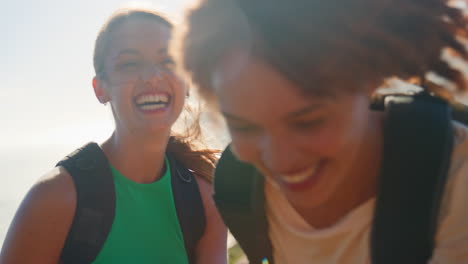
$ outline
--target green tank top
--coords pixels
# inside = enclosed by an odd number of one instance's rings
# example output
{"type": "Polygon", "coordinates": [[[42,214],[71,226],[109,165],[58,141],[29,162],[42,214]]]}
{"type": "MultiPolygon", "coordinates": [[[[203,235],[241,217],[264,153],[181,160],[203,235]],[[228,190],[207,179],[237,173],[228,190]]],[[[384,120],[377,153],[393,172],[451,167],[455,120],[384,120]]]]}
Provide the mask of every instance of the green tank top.
{"type": "Polygon", "coordinates": [[[166,171],[162,178],[153,183],[147,184],[136,183],[123,176],[115,168],[111,166],[116,192],[116,212],[110,233],[99,254],[93,264],[121,264],[136,263],[143,264],[147,263],[156,264],[160,263],[183,264],[188,264],[188,258],[185,249],[184,242],[175,207],[172,191],[169,162],[165,159],[166,171]]]}

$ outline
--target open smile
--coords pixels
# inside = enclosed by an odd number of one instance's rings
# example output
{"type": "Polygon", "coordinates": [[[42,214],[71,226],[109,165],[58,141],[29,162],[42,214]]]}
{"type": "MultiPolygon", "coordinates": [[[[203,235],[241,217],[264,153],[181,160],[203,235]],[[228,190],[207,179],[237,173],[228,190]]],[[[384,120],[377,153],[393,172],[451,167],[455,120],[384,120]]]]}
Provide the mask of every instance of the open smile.
{"type": "Polygon", "coordinates": [[[321,161],[307,168],[296,173],[288,174],[283,174],[279,175],[279,179],[283,186],[293,191],[300,191],[311,187],[317,183],[322,173],[325,162],[321,161]]]}
{"type": "Polygon", "coordinates": [[[148,93],[142,94],[136,97],[135,100],[135,104],[138,110],[145,113],[153,113],[165,111],[169,106],[171,102],[171,96],[168,94],[163,92],[159,92],[157,93],[148,93]]]}

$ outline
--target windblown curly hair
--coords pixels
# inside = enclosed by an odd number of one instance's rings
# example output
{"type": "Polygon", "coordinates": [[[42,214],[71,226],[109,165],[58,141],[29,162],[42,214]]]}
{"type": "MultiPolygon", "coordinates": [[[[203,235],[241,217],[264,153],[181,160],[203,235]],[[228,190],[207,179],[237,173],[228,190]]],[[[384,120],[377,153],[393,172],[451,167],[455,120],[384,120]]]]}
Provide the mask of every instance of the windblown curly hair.
{"type": "Polygon", "coordinates": [[[424,81],[428,73],[434,73],[453,83],[457,91],[465,91],[467,87],[466,79],[462,73],[448,64],[440,55],[444,51],[468,61],[466,42],[468,35],[468,19],[461,8],[456,7],[454,1],[443,0],[261,0],[203,0],[189,11],[185,27],[180,33],[176,49],[182,68],[198,86],[202,94],[210,96],[212,87],[212,75],[219,62],[229,50],[240,47],[247,48],[252,55],[269,63],[288,78],[296,83],[305,93],[326,94],[336,89],[358,90],[364,87],[363,83],[371,83],[379,86],[386,80],[393,77],[424,81]]]}

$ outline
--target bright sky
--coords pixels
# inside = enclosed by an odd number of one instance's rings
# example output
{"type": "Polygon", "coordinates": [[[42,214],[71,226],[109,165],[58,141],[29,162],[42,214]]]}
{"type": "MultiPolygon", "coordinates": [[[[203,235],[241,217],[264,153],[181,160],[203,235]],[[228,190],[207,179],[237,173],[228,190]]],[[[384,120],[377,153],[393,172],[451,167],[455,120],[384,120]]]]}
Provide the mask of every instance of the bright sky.
{"type": "Polygon", "coordinates": [[[1,57],[0,71],[1,89],[0,119],[1,123],[0,138],[0,145],[3,150],[23,146],[59,144],[74,145],[93,140],[101,141],[111,133],[113,121],[110,110],[98,103],[94,96],[90,80],[93,76],[92,57],[94,41],[100,27],[112,12],[119,7],[133,5],[156,7],[160,10],[173,16],[181,16],[183,8],[193,0],[155,0],[143,2],[112,0],[77,0],[73,1],[55,0],[19,0],[9,1],[1,0],[2,12],[0,23],[4,29],[0,43],[1,57]]]}

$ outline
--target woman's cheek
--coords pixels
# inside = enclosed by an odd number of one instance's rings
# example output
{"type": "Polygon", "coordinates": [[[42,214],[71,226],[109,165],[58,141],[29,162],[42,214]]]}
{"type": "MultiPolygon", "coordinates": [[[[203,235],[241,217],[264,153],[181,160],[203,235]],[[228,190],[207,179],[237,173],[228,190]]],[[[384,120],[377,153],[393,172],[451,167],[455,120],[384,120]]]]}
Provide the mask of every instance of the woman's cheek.
{"type": "Polygon", "coordinates": [[[231,143],[231,150],[237,158],[245,162],[251,163],[255,163],[258,158],[257,142],[256,142],[255,138],[252,137],[239,135],[235,133],[231,133],[232,142],[231,143]]]}
{"type": "Polygon", "coordinates": [[[345,144],[346,139],[346,135],[340,129],[335,126],[329,124],[319,129],[315,130],[308,133],[304,133],[300,136],[297,136],[298,144],[300,144],[306,148],[307,153],[324,158],[330,158],[335,156],[339,154],[345,144]]]}

